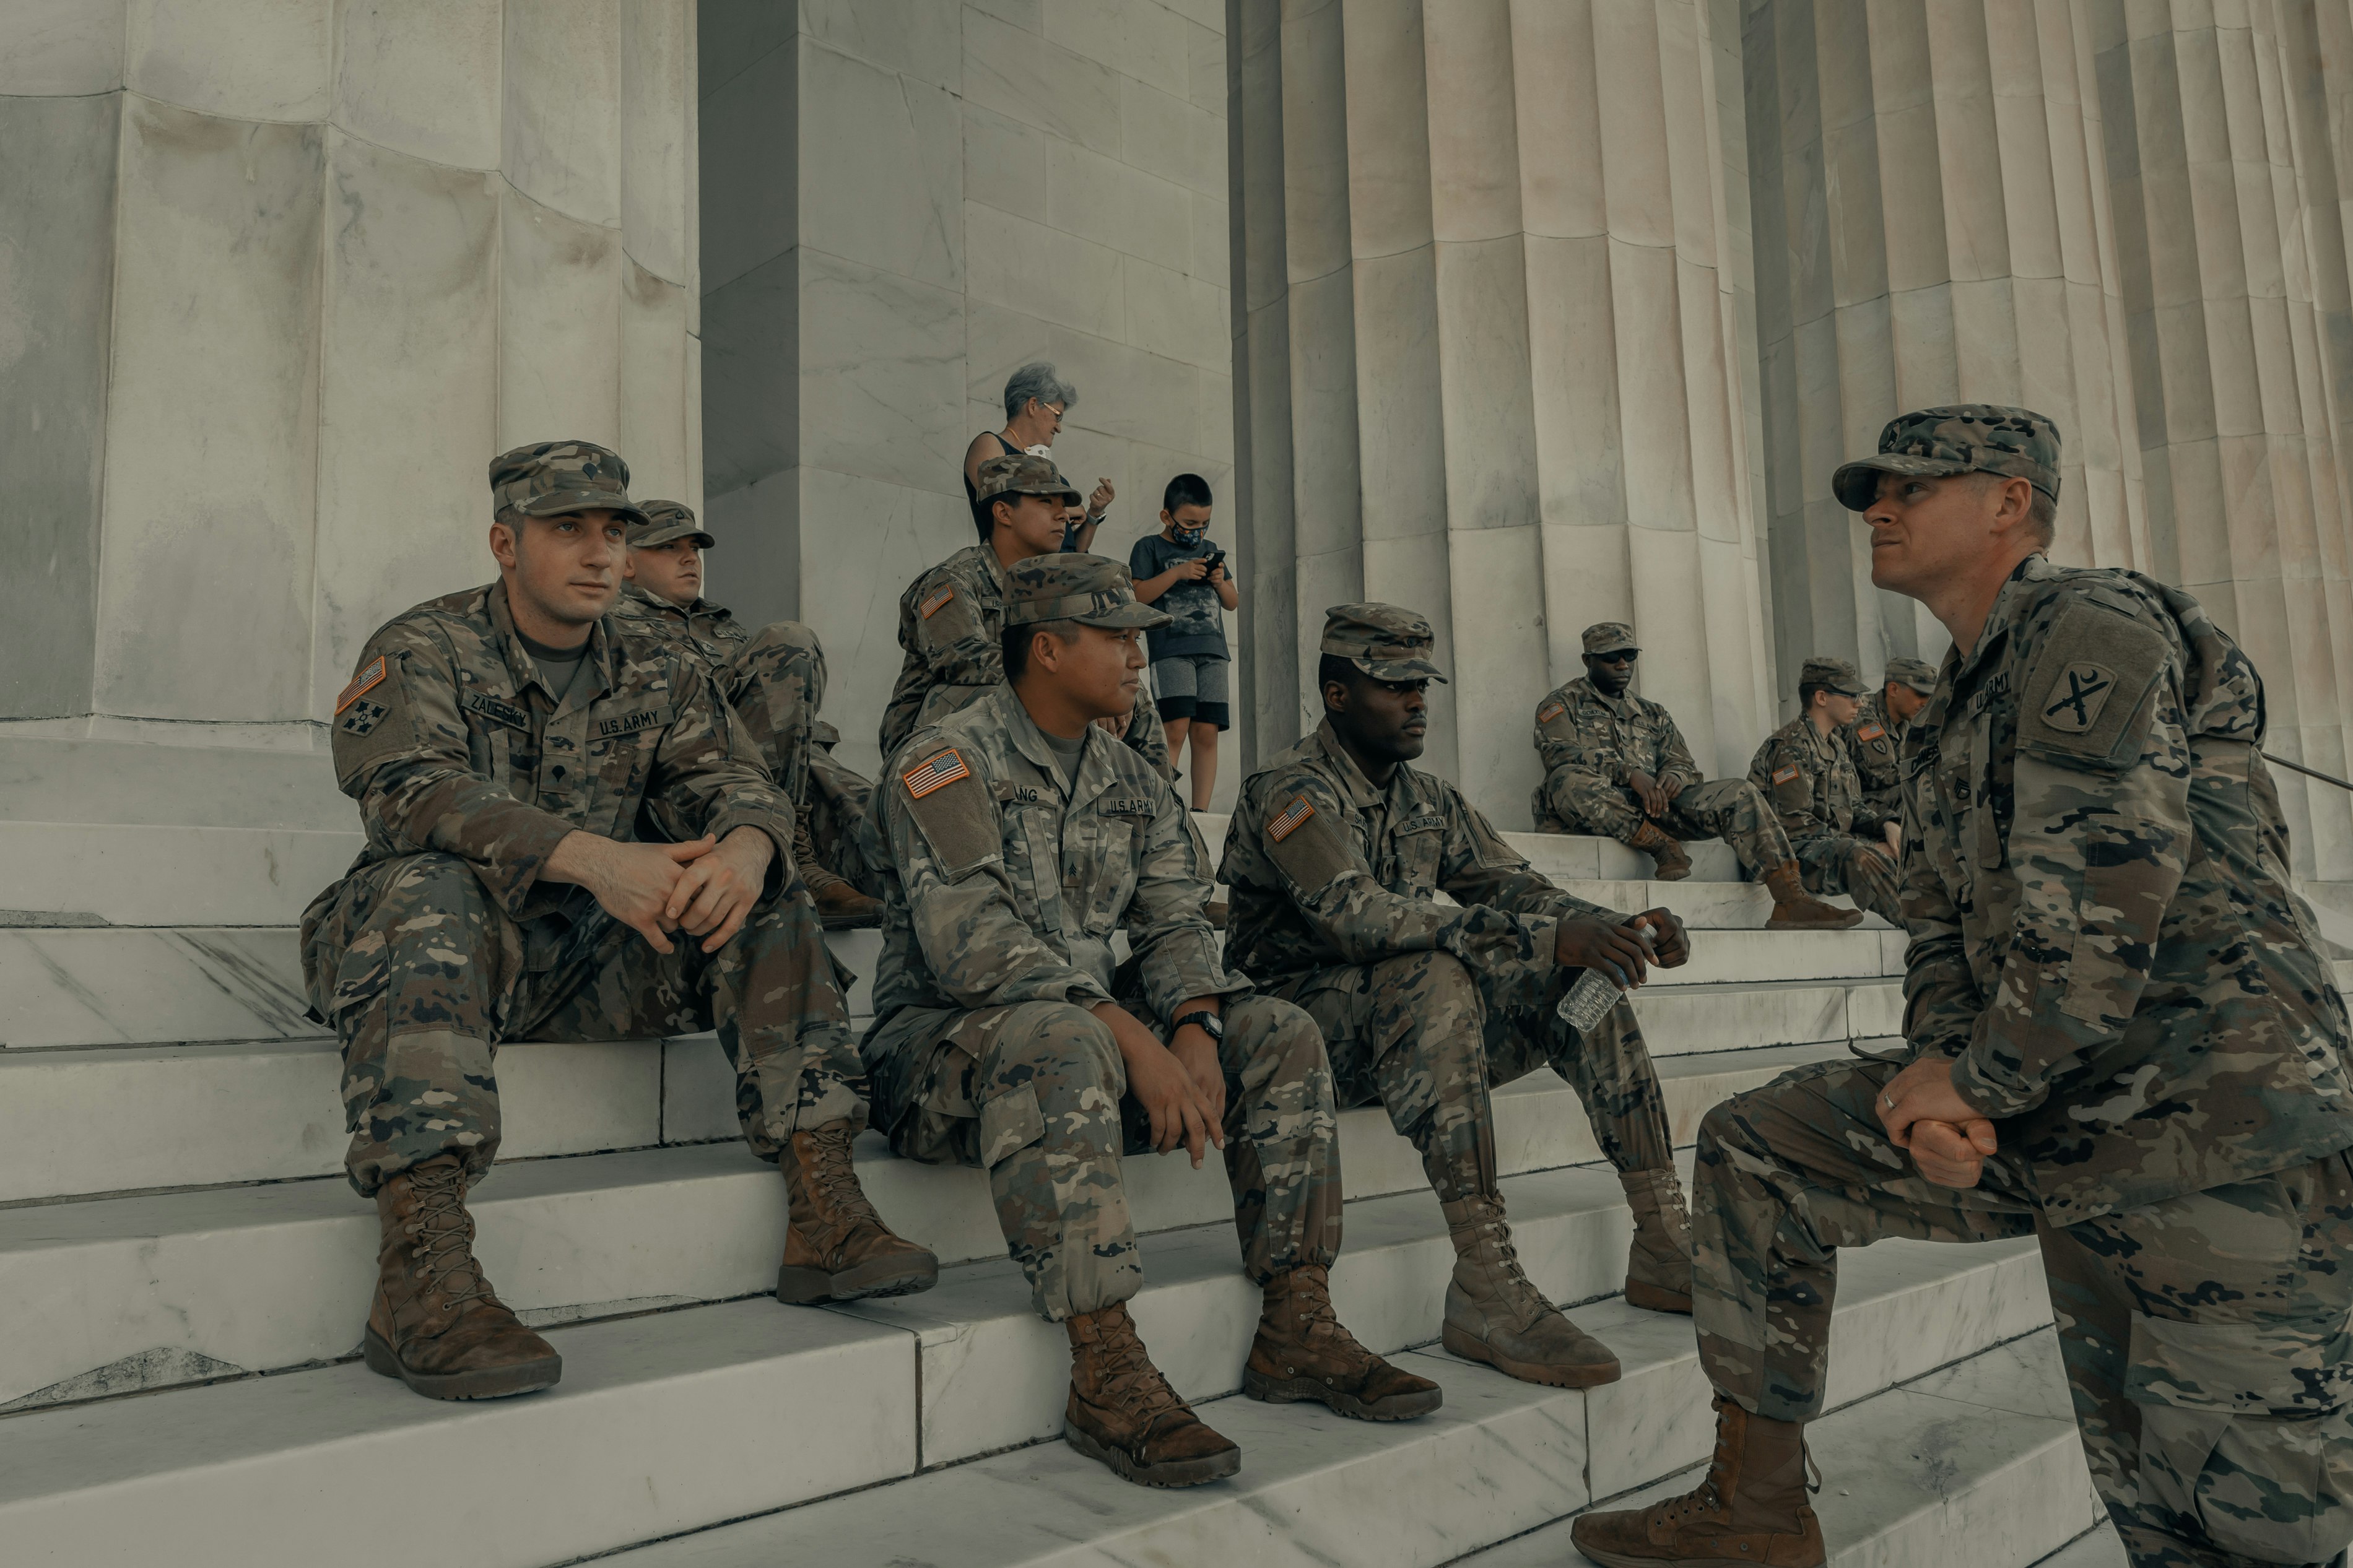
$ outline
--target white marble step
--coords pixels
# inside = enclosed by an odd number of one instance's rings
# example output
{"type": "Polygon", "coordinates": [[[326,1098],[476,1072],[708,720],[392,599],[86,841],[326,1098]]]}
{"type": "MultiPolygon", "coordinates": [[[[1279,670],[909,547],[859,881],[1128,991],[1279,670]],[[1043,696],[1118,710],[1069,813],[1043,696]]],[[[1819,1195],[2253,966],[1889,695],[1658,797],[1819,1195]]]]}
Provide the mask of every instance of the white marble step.
{"type": "Polygon", "coordinates": [[[0,908],[39,916],[133,926],[295,924],[320,889],[340,878],[364,843],[360,832],[0,819],[0,908]]]}
{"type": "MultiPolygon", "coordinates": [[[[2104,1522],[2091,1534],[2079,1533],[2105,1516],[2093,1495],[2052,1334],[2046,1330],[1896,1385],[1810,1424],[1806,1436],[1824,1485],[1813,1500],[1831,1568],[1935,1563],[1940,1568],[2023,1568],[2042,1561],[2054,1568],[2123,1568],[2122,1546],[2104,1522]]],[[[1458,1560],[1453,1568],[1551,1568],[1587,1562],[1571,1543],[1572,1521],[1565,1520],[1458,1560]]],[[[1705,1472],[1695,1468],[1597,1505],[1611,1510],[1636,1507],[1688,1491],[1705,1472]]]]}
{"type": "Polygon", "coordinates": [[[1648,985],[1635,994],[1635,1008],[1649,1049],[1655,1059],[1692,1052],[1715,1052],[1751,1046],[1774,1046],[1859,1039],[1901,1034],[1903,1009],[1902,982],[1896,975],[1849,980],[1648,985]]]}
{"type": "MultiPolygon", "coordinates": [[[[320,1179],[0,1207],[0,1299],[11,1302],[11,1332],[0,1337],[0,1405],[54,1403],[333,1358],[352,1350],[370,1285],[376,1226],[373,1207],[332,1175],[320,1179]]],[[[732,1142],[503,1164],[472,1195],[484,1265],[507,1302],[550,1321],[745,1295],[771,1287],[785,1220],[782,1181],[732,1142]]],[[[887,1220],[953,1263],[1002,1258],[1003,1246],[980,1173],[898,1160],[871,1133],[858,1146],[861,1181],[887,1220]]],[[[1500,1166],[1513,1177],[1599,1157],[1574,1094],[1546,1072],[1508,1087],[1495,1097],[1500,1166]]],[[[1146,1234],[1198,1226],[1204,1236],[1229,1236],[1230,1198],[1218,1161],[1197,1172],[1180,1158],[1136,1158],[1126,1168],[1135,1221],[1146,1234]]],[[[1433,1215],[1416,1154],[1377,1108],[1344,1113],[1342,1170],[1351,1199],[1398,1194],[1405,1212],[1433,1215]]],[[[1689,1144],[1707,1108],[1822,1052],[1801,1048],[1675,1059],[1662,1074],[1677,1142],[1689,1144]]],[[[1622,1194],[1606,1173],[1576,1172],[1570,1187],[1594,1189],[1584,1207],[1623,1245],[1622,1194]]],[[[1617,1288],[1615,1275],[1554,1281],[1577,1300],[1617,1288]]],[[[1374,1216],[1348,1220],[1360,1241],[1380,1231],[1374,1216]]]]}
{"type": "MultiPolygon", "coordinates": [[[[1309,1406],[1271,1406],[1236,1397],[1201,1405],[1203,1417],[1243,1447],[1242,1470],[1232,1482],[1162,1493],[1131,1486],[1051,1440],[894,1483],[882,1497],[839,1498],[621,1553],[626,1568],[748,1568],[786,1563],[1032,1568],[1123,1563],[1351,1564],[1370,1568],[1424,1568],[1536,1528],[1604,1496],[1675,1471],[1704,1457],[1713,1437],[1707,1391],[1687,1322],[1609,1302],[1575,1311],[1577,1321],[1617,1349],[1626,1371],[1620,1384],[1585,1392],[1537,1388],[1433,1352],[1409,1352],[1403,1363],[1445,1385],[1447,1405],[1426,1420],[1391,1426],[1350,1422],[1309,1406]]],[[[2048,1317],[2031,1243],[1968,1250],[1892,1244],[1851,1257],[1838,1303],[1831,1366],[1832,1397],[1850,1402],[2031,1331],[2048,1317]]],[[[2047,1375],[2013,1360],[1997,1374],[2022,1381],[2047,1375]]],[[[1139,1318],[1147,1343],[1162,1355],[1151,1321],[1139,1318]]],[[[2044,1428],[2006,1427],[2004,1436],[2045,1436],[2044,1428]]],[[[1360,1308],[1344,1298],[1341,1314],[1354,1323],[1360,1308]]]]}

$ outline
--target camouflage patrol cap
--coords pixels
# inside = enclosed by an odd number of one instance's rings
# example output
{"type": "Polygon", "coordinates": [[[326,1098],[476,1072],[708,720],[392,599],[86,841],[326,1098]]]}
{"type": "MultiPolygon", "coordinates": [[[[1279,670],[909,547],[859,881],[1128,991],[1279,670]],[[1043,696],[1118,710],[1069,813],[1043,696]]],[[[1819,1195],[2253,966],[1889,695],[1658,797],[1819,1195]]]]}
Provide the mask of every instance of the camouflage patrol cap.
{"type": "Polygon", "coordinates": [[[529,517],[546,517],[595,509],[611,509],[635,525],[649,520],[628,495],[628,467],[618,455],[596,444],[582,441],[539,442],[512,449],[492,459],[488,468],[495,517],[513,512],[529,517]]]}
{"type": "Polygon", "coordinates": [[[978,502],[985,504],[1003,495],[1038,495],[1076,503],[1081,493],[1063,478],[1050,459],[1027,453],[1014,453],[988,459],[980,466],[976,489],[978,502]]]}
{"type": "Polygon", "coordinates": [[[652,548],[672,542],[680,539],[692,537],[702,550],[714,547],[714,536],[700,526],[692,510],[681,503],[670,500],[650,500],[643,503],[644,522],[630,524],[628,542],[632,548],[652,548]]]}
{"type": "Polygon", "coordinates": [[[1886,659],[1883,668],[1883,682],[1902,684],[1925,698],[1933,694],[1937,681],[1937,672],[1935,667],[1921,659],[1899,657],[1886,659]]]}
{"type": "Polygon", "coordinates": [[[1588,626],[1582,634],[1583,649],[1586,654],[1597,656],[1621,650],[1632,651],[1639,654],[1641,650],[1630,626],[1618,622],[1603,622],[1588,626]]]}
{"type": "Polygon", "coordinates": [[[1135,600],[1129,571],[1114,560],[1090,553],[1064,552],[1038,557],[1019,563],[1010,570],[1005,597],[1005,625],[1011,626],[1061,621],[1116,629],[1161,627],[1171,624],[1172,616],[1135,600]]]}
{"type": "Polygon", "coordinates": [[[1860,698],[1868,691],[1853,664],[1846,660],[1816,655],[1806,659],[1802,665],[1799,681],[1800,688],[1818,685],[1841,695],[1860,698]]]}
{"type": "Polygon", "coordinates": [[[1837,500],[1850,510],[1863,511],[1876,497],[1879,473],[1945,477],[1976,470],[2024,479],[2055,502],[2059,496],[2061,437],[2055,424],[2038,413],[2012,406],[1972,404],[1935,407],[1900,415],[1883,428],[1876,456],[1847,462],[1834,472],[1831,484],[1837,500]]]}
{"type": "Polygon", "coordinates": [[[1377,680],[1397,683],[1426,679],[1444,683],[1446,679],[1433,661],[1434,635],[1426,617],[1401,606],[1380,603],[1353,603],[1328,607],[1320,651],[1345,659],[1377,680]]]}

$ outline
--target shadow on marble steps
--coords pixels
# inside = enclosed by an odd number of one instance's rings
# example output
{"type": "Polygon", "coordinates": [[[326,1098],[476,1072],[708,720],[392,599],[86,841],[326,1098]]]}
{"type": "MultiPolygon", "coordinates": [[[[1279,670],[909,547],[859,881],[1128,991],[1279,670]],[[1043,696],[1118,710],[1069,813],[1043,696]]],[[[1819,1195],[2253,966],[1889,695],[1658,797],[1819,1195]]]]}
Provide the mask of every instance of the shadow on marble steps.
{"type": "MultiPolygon", "coordinates": [[[[2091,1488],[2052,1331],[2045,1330],[1894,1386],[1827,1415],[1809,1427],[1809,1444],[1825,1483],[1814,1500],[1832,1568],[1935,1563],[1941,1568],[2123,1568],[2123,1552],[2091,1488]]],[[[1586,1562],[1570,1542],[1571,1520],[1563,1520],[1503,1544],[1457,1559],[1451,1568],[1552,1568],[1586,1562]]],[[[1598,1505],[1609,1509],[1636,1507],[1691,1489],[1705,1472],[1697,1467],[1598,1505]]]]}
{"type": "MultiPolygon", "coordinates": [[[[308,1017],[295,930],[288,928],[0,928],[0,994],[11,999],[0,1024],[0,1047],[16,1049],[98,1045],[141,1045],[323,1037],[327,1031],[308,1017]]],[[[1696,932],[1690,963],[1652,973],[1655,987],[1768,981],[1886,978],[1901,974],[1904,939],[1895,931],[1860,930],[1799,933],[1733,929],[1696,932]]],[[[846,998],[851,1013],[861,1019],[871,1012],[871,979],[880,963],[880,932],[836,932],[828,939],[840,961],[859,976],[846,998]]]]}
{"type": "MultiPolygon", "coordinates": [[[[353,1363],[0,1418],[0,1534],[35,1561],[201,1564],[302,1561],[325,1539],[348,1568],[413,1562],[414,1542],[399,1531],[352,1528],[350,1505],[358,1476],[371,1496],[436,1497],[452,1561],[474,1568],[533,1568],[909,1476],[923,1463],[1050,1435],[1068,1364],[1058,1331],[1035,1320],[1008,1261],[953,1269],[927,1298],[821,1311],[750,1300],[554,1330],[566,1381],[543,1396],[469,1405],[434,1405],[353,1363]]],[[[1625,1381],[1588,1393],[1535,1388],[1436,1354],[1411,1358],[1449,1387],[1449,1407],[1429,1422],[1382,1427],[1234,1399],[1209,1414],[1247,1448],[1240,1483],[1183,1495],[1134,1489],[1054,1442],[925,1475],[890,1500],[861,1496],[663,1547],[647,1562],[1032,1562],[1039,1546],[1083,1540],[1124,1562],[1151,1557],[1162,1532],[1215,1523],[1213,1541],[1259,1542],[1269,1514],[1371,1524],[1383,1542],[1374,1561],[1436,1563],[1691,1463],[1706,1450],[1710,1422],[1687,1320],[1644,1313],[1613,1300],[1577,1310],[1577,1320],[1620,1352],[1625,1381]]],[[[2033,1331],[2048,1315],[2031,1243],[1962,1248],[1891,1243],[1851,1258],[1839,1300],[1832,1397],[1846,1401],[2033,1331]]],[[[1202,1231],[1148,1240],[1139,1325],[1182,1390],[1198,1399],[1232,1387],[1247,1344],[1256,1294],[1234,1268],[1231,1235],[1202,1231]]],[[[1361,1237],[1335,1274],[1342,1312],[1385,1350],[1434,1335],[1442,1268],[1434,1222],[1419,1241],[1361,1237]]]]}
{"type": "MultiPolygon", "coordinates": [[[[0,1337],[0,1408],[20,1402],[47,1404],[249,1371],[269,1371],[348,1353],[370,1289],[376,1229],[373,1207],[334,1177],[0,1207],[0,1299],[12,1302],[10,1333],[0,1337]]],[[[541,1321],[564,1321],[746,1295],[771,1288],[786,1217],[782,1181],[730,1142],[502,1163],[473,1194],[484,1265],[506,1301],[541,1321]]],[[[1498,1092],[1496,1137],[1501,1168],[1516,1180],[1551,1173],[1521,1201],[1555,1216],[1559,1191],[1609,1232],[1594,1244],[1621,1261],[1627,1224],[1620,1190],[1607,1172],[1563,1170],[1600,1158],[1574,1093],[1547,1072],[1498,1092]]],[[[1002,1258],[1003,1245],[979,1173],[898,1160],[871,1133],[858,1146],[860,1175],[881,1214],[951,1264],[1002,1258]]],[[[1202,1234],[1230,1235],[1230,1199],[1220,1164],[1165,1157],[1129,1162],[1130,1205],[1142,1234],[1202,1226],[1202,1234]]],[[[1343,1113],[1341,1168],[1351,1200],[1398,1194],[1403,1211],[1436,1222],[1418,1156],[1377,1108],[1343,1113]]],[[[1678,1058],[1663,1076],[1672,1129],[1685,1146],[1714,1103],[1825,1053],[1820,1047],[1678,1058]]],[[[1565,1300],[1585,1300],[1618,1289],[1618,1274],[1546,1276],[1565,1300]]]]}

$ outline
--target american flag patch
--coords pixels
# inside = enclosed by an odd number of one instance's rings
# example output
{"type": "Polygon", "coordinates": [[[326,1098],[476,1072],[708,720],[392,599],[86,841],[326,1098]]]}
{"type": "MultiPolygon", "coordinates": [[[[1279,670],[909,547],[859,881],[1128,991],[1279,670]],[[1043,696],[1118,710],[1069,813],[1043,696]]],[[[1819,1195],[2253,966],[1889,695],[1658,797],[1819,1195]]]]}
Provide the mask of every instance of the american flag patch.
{"type": "Polygon", "coordinates": [[[384,679],[386,671],[385,657],[380,655],[361,669],[337,699],[333,711],[335,715],[341,715],[353,702],[384,679]]]}
{"type": "Polygon", "coordinates": [[[1537,722],[1542,723],[1548,722],[1565,712],[1565,705],[1559,702],[1553,702],[1541,709],[1537,715],[1537,722]]]}
{"type": "Polygon", "coordinates": [[[942,586],[922,602],[919,606],[919,613],[923,618],[928,619],[955,598],[955,592],[953,586],[942,586]]]}
{"type": "Polygon", "coordinates": [[[1795,780],[1799,775],[1799,768],[1794,764],[1787,764],[1774,772],[1771,776],[1772,782],[1777,784],[1795,780]]]}
{"type": "Polygon", "coordinates": [[[1314,806],[1303,795],[1297,797],[1268,824],[1268,835],[1273,842],[1282,842],[1314,815],[1314,806]]]}
{"type": "Polygon", "coordinates": [[[902,774],[902,781],[913,799],[920,799],[950,784],[971,776],[958,752],[952,748],[934,754],[902,774]]]}
{"type": "Polygon", "coordinates": [[[1865,724],[1857,731],[1858,738],[1864,741],[1872,741],[1881,738],[1885,732],[1883,727],[1875,722],[1865,724]]]}

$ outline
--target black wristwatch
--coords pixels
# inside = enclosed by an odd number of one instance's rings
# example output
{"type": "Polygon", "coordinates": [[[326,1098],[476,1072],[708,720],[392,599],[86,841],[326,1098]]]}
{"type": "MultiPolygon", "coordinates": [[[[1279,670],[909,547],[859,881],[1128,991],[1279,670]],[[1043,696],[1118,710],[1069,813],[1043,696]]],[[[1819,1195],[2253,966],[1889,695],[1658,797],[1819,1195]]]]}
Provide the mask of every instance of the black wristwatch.
{"type": "Polygon", "coordinates": [[[1171,1025],[1171,1036],[1188,1025],[1198,1025],[1216,1042],[1222,1044],[1225,1035],[1221,1016],[1207,1009],[1198,1009],[1176,1017],[1171,1025]]]}

